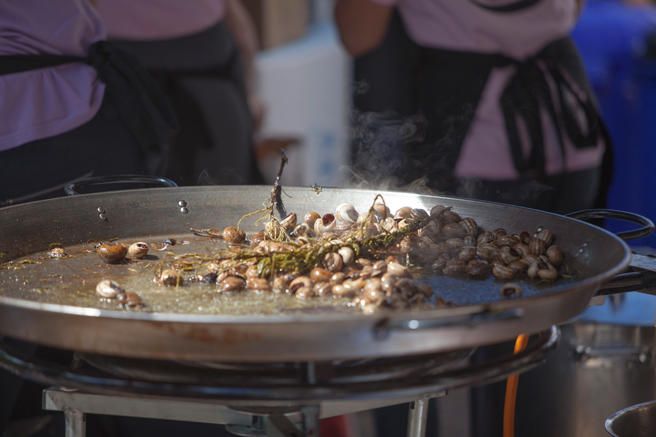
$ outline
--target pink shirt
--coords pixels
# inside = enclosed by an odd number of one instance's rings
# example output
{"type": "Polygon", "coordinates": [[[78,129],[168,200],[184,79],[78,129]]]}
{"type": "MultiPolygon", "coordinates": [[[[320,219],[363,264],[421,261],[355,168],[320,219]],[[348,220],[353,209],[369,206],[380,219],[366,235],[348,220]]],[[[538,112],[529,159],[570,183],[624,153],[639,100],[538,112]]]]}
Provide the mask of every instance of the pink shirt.
{"type": "MultiPolygon", "coordinates": [[[[56,135],[73,129],[90,120],[97,112],[101,104],[105,86],[99,81],[93,68],[81,63],[75,63],[31,71],[0,76],[0,151],[10,149],[32,141],[56,135]]],[[[0,55],[35,54],[48,54],[85,55],[89,45],[104,38],[103,26],[87,0],[1,0],[0,5],[0,55]]]]}
{"type": "MultiPolygon", "coordinates": [[[[548,43],[568,34],[576,22],[576,0],[540,0],[534,5],[520,11],[509,13],[499,13],[482,8],[470,0],[370,0],[379,4],[397,6],[411,38],[420,45],[437,48],[488,53],[500,53],[518,59],[523,59],[536,53],[548,43]]],[[[497,180],[514,179],[518,176],[513,164],[505,131],[505,125],[499,104],[500,96],[513,72],[514,66],[492,71],[466,138],[455,170],[457,176],[497,180]]],[[[546,169],[548,174],[592,168],[600,164],[603,151],[603,143],[584,150],[578,150],[566,139],[566,161],[562,161],[555,130],[550,120],[544,115],[543,120],[545,136],[546,169]]],[[[494,6],[507,5],[518,0],[476,0],[480,4],[494,6]]]]}
{"type": "Polygon", "coordinates": [[[107,29],[109,38],[117,39],[142,41],[174,38],[199,32],[215,24],[223,18],[225,11],[225,0],[96,0],[96,7],[107,29]]]}

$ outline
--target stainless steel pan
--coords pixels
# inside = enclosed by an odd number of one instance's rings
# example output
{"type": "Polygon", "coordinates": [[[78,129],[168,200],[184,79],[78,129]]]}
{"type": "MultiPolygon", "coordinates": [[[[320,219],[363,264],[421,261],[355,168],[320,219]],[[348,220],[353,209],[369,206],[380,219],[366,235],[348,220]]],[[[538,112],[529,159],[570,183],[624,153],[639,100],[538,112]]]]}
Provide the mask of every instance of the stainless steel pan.
{"type": "MultiPolygon", "coordinates": [[[[460,199],[391,192],[382,192],[391,209],[403,206],[428,208],[437,203],[449,205],[462,215],[475,217],[483,227],[503,227],[510,230],[533,229],[542,226],[552,230],[577,272],[576,278],[540,288],[528,286],[522,298],[507,299],[500,296],[499,285],[492,281],[475,281],[440,277],[430,278],[436,292],[455,302],[459,306],[423,311],[365,314],[320,310],[238,315],[161,312],[132,312],[58,304],[56,296],[37,299],[21,290],[21,284],[10,284],[0,278],[0,334],[48,345],[89,352],[144,358],[231,361],[285,361],[343,359],[414,354],[472,347],[506,340],[520,333],[534,333],[570,319],[580,313],[599,289],[628,267],[631,257],[628,247],[620,238],[599,228],[572,218],[519,207],[460,199]]],[[[270,187],[195,187],[152,189],[84,195],[30,203],[0,209],[0,250],[9,260],[47,249],[50,242],[72,245],[114,237],[144,239],[183,234],[191,227],[219,227],[234,223],[246,212],[260,208],[270,192],[270,187]]],[[[347,200],[361,210],[368,208],[377,192],[362,190],[286,188],[286,209],[303,213],[312,210],[326,211],[347,200]]],[[[644,226],[637,234],[654,228],[648,220],[640,218],[644,226]]]]}

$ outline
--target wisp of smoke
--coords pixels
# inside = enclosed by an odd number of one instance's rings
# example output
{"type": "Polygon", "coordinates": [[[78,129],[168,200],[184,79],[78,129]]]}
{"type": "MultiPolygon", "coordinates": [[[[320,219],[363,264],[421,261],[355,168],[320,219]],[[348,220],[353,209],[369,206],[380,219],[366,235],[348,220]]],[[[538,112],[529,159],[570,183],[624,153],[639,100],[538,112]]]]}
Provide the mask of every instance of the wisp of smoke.
{"type": "Polygon", "coordinates": [[[208,169],[203,169],[200,173],[197,179],[197,185],[217,185],[217,182],[212,178],[207,170],[208,169]]]}
{"type": "Polygon", "coordinates": [[[352,166],[343,170],[348,174],[350,187],[400,190],[406,188],[410,190],[432,191],[427,186],[425,177],[421,177],[410,184],[400,176],[404,174],[407,163],[404,148],[423,141],[425,137],[425,119],[419,115],[403,117],[393,112],[363,112],[353,111],[351,119],[351,138],[354,150],[352,156],[352,166]]]}

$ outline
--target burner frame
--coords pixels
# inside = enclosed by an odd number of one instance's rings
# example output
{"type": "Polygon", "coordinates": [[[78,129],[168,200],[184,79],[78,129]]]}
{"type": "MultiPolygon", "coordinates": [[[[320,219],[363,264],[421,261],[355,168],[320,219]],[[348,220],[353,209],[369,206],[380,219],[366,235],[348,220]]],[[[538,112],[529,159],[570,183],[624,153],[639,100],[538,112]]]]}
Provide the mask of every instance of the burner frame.
{"type": "Polygon", "coordinates": [[[65,412],[67,437],[85,437],[85,414],[103,414],[172,419],[177,417],[169,412],[171,408],[178,408],[184,420],[226,424],[229,431],[238,435],[317,436],[319,419],[401,403],[410,402],[408,437],[423,437],[425,433],[428,402],[431,398],[443,396],[451,389],[484,384],[504,379],[511,374],[523,372],[541,363],[550,349],[555,347],[560,334],[558,328],[553,326],[550,330],[531,336],[529,347],[523,352],[497,357],[476,365],[470,363],[433,374],[429,372],[374,383],[360,382],[335,386],[318,373],[316,363],[300,363],[304,375],[300,384],[283,386],[274,384],[266,387],[219,386],[166,383],[122,378],[83,368],[65,368],[42,360],[26,358],[15,353],[0,339],[0,366],[23,377],[55,386],[44,390],[43,405],[45,409],[65,412]],[[167,406],[168,413],[155,415],[149,412],[149,402],[167,406]]]}

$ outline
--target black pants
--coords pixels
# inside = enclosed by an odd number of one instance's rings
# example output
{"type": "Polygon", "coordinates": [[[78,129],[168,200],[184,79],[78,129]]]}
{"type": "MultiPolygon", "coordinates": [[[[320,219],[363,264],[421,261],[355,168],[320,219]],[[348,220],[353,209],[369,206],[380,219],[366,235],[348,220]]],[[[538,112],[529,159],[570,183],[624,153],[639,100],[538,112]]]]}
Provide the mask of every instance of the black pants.
{"type": "Polygon", "coordinates": [[[146,172],[146,157],[133,137],[120,121],[115,107],[105,98],[97,114],[88,122],[68,132],[31,142],[0,153],[0,206],[12,200],[33,200],[64,195],[63,186],[69,182],[83,177],[120,174],[141,174],[146,172]]]}

